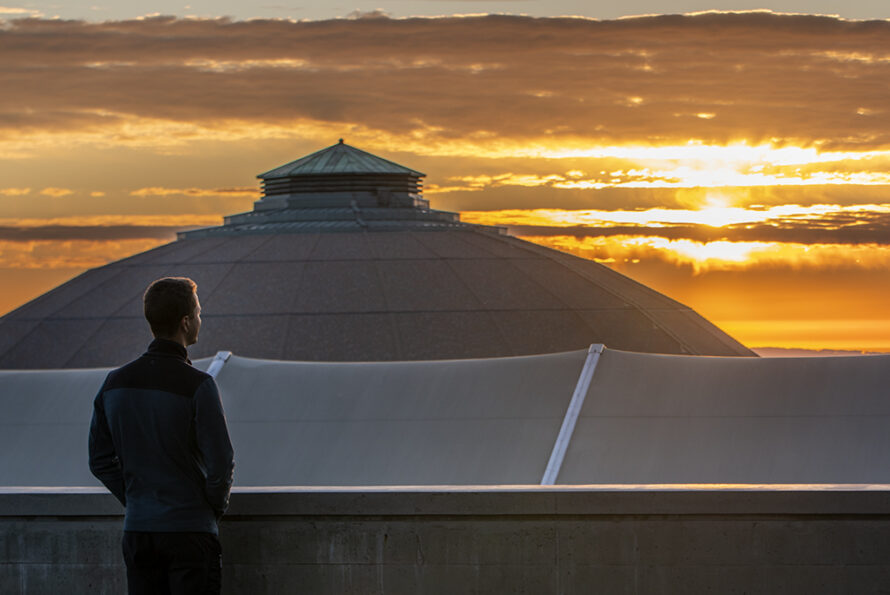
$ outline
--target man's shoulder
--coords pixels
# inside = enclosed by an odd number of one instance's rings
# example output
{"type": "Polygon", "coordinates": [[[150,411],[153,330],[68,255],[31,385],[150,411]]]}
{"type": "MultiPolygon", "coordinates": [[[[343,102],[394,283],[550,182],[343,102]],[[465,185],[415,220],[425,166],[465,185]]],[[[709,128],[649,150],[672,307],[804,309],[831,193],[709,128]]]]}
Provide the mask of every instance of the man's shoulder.
{"type": "Polygon", "coordinates": [[[186,397],[193,397],[199,387],[212,377],[204,371],[200,370],[185,362],[170,358],[158,358],[144,355],[124,365],[109,372],[104,385],[104,391],[119,389],[138,389],[159,390],[180,395],[186,397]]]}

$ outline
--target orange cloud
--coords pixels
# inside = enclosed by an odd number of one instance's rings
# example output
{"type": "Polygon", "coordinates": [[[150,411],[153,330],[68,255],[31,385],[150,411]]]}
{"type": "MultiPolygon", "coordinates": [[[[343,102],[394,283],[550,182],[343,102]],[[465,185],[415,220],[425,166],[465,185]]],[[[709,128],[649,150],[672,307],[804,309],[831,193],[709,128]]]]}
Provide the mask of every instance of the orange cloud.
{"type": "Polygon", "coordinates": [[[259,189],[247,187],[235,188],[177,188],[155,187],[147,187],[139,189],[130,192],[130,195],[143,197],[148,196],[160,196],[181,195],[201,197],[217,197],[221,196],[226,197],[241,196],[254,197],[259,198],[259,189]]]}
{"type": "Polygon", "coordinates": [[[0,269],[4,266],[15,268],[24,266],[20,257],[28,253],[36,260],[29,266],[38,267],[63,268],[80,267],[77,254],[88,254],[89,260],[102,251],[101,245],[110,245],[106,262],[123,256],[117,252],[119,242],[140,241],[172,241],[179,230],[221,224],[221,217],[210,215],[160,215],[106,216],[77,216],[37,219],[0,219],[0,240],[6,247],[6,254],[0,252],[0,269]],[[73,253],[71,262],[63,259],[59,265],[58,252],[61,246],[73,253]],[[41,246],[41,251],[32,250],[26,246],[41,246]],[[15,248],[11,247],[13,243],[22,244],[15,248]],[[10,260],[10,254],[19,256],[10,260]]]}
{"type": "Polygon", "coordinates": [[[150,249],[160,244],[166,243],[170,239],[133,239],[110,241],[71,240],[67,241],[43,240],[23,241],[7,241],[0,238],[0,268],[27,269],[85,269],[103,265],[108,262],[150,249]]]}
{"type": "Polygon", "coordinates": [[[0,196],[22,196],[27,195],[31,192],[31,188],[0,188],[0,196]]]}
{"type": "Polygon", "coordinates": [[[217,225],[222,224],[222,217],[217,215],[197,214],[165,214],[163,215],[72,215],[56,217],[36,218],[0,218],[0,226],[4,227],[33,228],[31,227],[60,226],[74,227],[85,226],[162,226],[185,227],[217,225]]]}
{"type": "MultiPolygon", "coordinates": [[[[732,207],[720,202],[713,202],[699,209],[657,208],[629,210],[569,210],[547,209],[484,211],[466,211],[461,214],[465,222],[505,226],[516,235],[541,237],[552,236],[571,236],[577,239],[609,238],[612,245],[616,244],[615,238],[623,238],[634,244],[639,237],[658,238],[660,242],[689,242],[722,247],[737,254],[739,246],[763,243],[813,245],[820,244],[845,245],[890,246],[890,204],[832,205],[801,205],[789,204],[772,206],[732,207]]],[[[686,253],[701,252],[690,245],[686,253]]]]}
{"type": "Polygon", "coordinates": [[[65,188],[51,187],[47,187],[40,191],[40,194],[47,196],[54,197],[61,197],[73,194],[73,190],[65,188]]]}
{"type": "Polygon", "coordinates": [[[659,208],[628,210],[573,210],[543,209],[464,212],[462,217],[469,222],[497,225],[569,227],[588,226],[616,226],[621,225],[658,226],[683,224],[702,225],[713,227],[729,227],[747,224],[768,222],[772,225],[802,221],[824,230],[827,222],[838,227],[844,224],[860,226],[866,222],[885,219],[890,213],[890,204],[863,204],[847,206],[834,204],[806,205],[788,204],[766,207],[746,208],[729,206],[721,197],[715,197],[712,202],[696,209],[659,208]]]}

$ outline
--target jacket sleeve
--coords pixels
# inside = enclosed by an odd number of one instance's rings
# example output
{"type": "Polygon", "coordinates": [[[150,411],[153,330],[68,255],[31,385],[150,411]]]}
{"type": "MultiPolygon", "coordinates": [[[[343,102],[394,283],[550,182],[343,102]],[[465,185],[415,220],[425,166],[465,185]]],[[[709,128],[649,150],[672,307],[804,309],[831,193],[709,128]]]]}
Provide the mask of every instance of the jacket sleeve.
{"type": "Polygon", "coordinates": [[[120,461],[115,451],[104,409],[103,393],[101,389],[94,401],[94,406],[89,435],[89,466],[91,471],[124,506],[126,506],[125,483],[120,461]]]}
{"type": "Polygon", "coordinates": [[[218,389],[213,378],[209,378],[200,385],[195,395],[195,423],[197,446],[203,461],[206,474],[205,489],[205,496],[219,519],[228,507],[230,492],[233,480],[234,454],[218,389]]]}

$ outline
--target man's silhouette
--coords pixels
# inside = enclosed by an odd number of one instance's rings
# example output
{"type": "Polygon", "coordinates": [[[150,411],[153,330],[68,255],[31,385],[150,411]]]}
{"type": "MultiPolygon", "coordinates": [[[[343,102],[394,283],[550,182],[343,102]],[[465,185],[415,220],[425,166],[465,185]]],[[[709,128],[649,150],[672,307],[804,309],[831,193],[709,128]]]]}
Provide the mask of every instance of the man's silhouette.
{"type": "Polygon", "coordinates": [[[125,507],[123,550],[130,594],[220,593],[221,555],[217,522],[227,508],[234,467],[232,448],[216,383],[211,376],[192,367],[186,348],[197,341],[201,320],[195,282],[187,278],[163,278],[152,283],[144,294],[144,312],[155,338],[145,354],[128,364],[109,373],[95,400],[89,439],[90,470],[125,507]]]}

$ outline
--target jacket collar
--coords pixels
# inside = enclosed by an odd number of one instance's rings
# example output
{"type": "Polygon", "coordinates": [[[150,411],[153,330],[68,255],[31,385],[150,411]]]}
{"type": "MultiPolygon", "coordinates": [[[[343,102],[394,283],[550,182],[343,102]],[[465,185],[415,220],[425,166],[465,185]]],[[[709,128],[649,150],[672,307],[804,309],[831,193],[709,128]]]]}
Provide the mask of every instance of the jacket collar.
{"type": "Polygon", "coordinates": [[[156,338],[149,344],[147,352],[143,355],[150,356],[170,357],[191,364],[188,355],[187,349],[177,342],[161,338],[156,338]]]}

